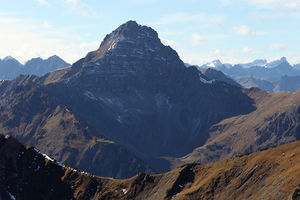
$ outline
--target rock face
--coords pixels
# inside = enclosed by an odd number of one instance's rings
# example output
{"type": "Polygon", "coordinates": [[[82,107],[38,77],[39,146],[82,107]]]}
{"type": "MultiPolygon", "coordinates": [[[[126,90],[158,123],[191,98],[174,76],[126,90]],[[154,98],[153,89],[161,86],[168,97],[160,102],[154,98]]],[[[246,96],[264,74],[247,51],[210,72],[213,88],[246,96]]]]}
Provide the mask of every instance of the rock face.
{"type": "Polygon", "coordinates": [[[13,138],[0,135],[0,199],[16,199],[21,200],[30,199],[35,200],[46,199],[44,200],[56,199],[60,200],[71,199],[77,200],[86,199],[94,200],[99,199],[115,199],[134,200],[145,199],[149,200],[166,199],[188,200],[189,199],[248,199],[253,200],[257,199],[276,200],[287,199],[291,198],[295,200],[299,198],[300,168],[300,148],[299,142],[289,144],[244,156],[204,165],[194,164],[190,164],[163,174],[150,175],[142,173],[129,179],[117,180],[117,179],[97,177],[83,171],[77,170],[56,161],[50,157],[33,147],[23,145],[13,138]]]}
{"type": "Polygon", "coordinates": [[[278,81],[274,82],[274,92],[281,92],[286,91],[293,92],[297,91],[300,87],[300,76],[282,76],[278,81]]]}
{"type": "Polygon", "coordinates": [[[242,86],[247,88],[256,87],[269,92],[283,92],[287,91],[289,92],[293,92],[297,91],[300,87],[300,76],[288,76],[284,75],[286,76],[282,76],[279,80],[272,82],[264,80],[258,79],[252,76],[248,77],[244,77],[237,80],[237,82],[241,84],[242,86]]]}
{"type": "Polygon", "coordinates": [[[256,88],[248,89],[248,95],[254,99],[257,106],[257,109],[249,114],[230,118],[218,123],[211,127],[210,132],[211,136],[205,145],[195,149],[193,152],[186,156],[179,159],[181,162],[177,161],[177,166],[183,163],[195,162],[194,161],[203,163],[220,160],[220,158],[229,158],[234,156],[257,151],[262,149],[287,143],[300,139],[300,114],[299,110],[300,100],[300,92],[292,93],[285,93],[277,94],[264,92],[256,88]]]}
{"type": "Polygon", "coordinates": [[[237,79],[237,82],[243,86],[243,87],[247,88],[256,87],[268,92],[273,92],[275,87],[273,82],[268,81],[256,78],[253,76],[246,76],[248,77],[244,77],[237,79]]]}
{"type": "Polygon", "coordinates": [[[213,80],[217,80],[225,82],[229,84],[234,85],[238,87],[241,87],[241,85],[232,79],[226,76],[225,74],[218,70],[211,68],[207,68],[203,70],[200,72],[209,78],[213,80]]]}

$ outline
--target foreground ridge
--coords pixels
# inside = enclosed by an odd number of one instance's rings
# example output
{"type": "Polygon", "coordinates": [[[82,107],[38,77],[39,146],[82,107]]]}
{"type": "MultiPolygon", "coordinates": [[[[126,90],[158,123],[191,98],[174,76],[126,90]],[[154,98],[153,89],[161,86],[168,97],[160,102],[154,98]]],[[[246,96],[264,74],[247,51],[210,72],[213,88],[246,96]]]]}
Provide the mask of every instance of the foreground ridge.
{"type": "Polygon", "coordinates": [[[300,182],[300,141],[261,151],[256,153],[205,165],[193,164],[188,164],[167,173],[155,175],[139,174],[129,179],[117,180],[117,179],[97,177],[82,171],[74,169],[57,162],[33,147],[23,145],[13,138],[8,136],[0,135],[0,176],[1,180],[0,185],[0,199],[101,199],[218,199],[299,199],[300,197],[297,186],[300,182]]]}

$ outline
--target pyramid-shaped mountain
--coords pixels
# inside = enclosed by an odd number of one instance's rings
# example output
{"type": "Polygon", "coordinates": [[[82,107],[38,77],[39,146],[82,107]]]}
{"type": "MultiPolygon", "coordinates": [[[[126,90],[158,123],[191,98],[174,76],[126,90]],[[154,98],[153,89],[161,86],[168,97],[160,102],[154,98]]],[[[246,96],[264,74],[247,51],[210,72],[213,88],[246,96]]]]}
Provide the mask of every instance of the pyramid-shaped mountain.
{"type": "Polygon", "coordinates": [[[41,77],[31,76],[21,76],[14,80],[2,82],[0,86],[1,107],[0,120],[0,128],[3,133],[12,135],[24,142],[36,146],[44,152],[62,162],[102,176],[127,177],[146,170],[165,171],[171,168],[170,159],[183,156],[191,152],[197,147],[204,145],[211,136],[210,132],[213,125],[227,118],[247,114],[255,110],[253,99],[247,95],[242,88],[220,81],[210,79],[194,67],[186,68],[176,52],[170,47],[162,44],[157,34],[152,28],[139,25],[132,20],[119,27],[105,38],[98,49],[87,54],[87,56],[74,63],[71,67],[55,71],[41,77]],[[108,164],[102,169],[98,169],[104,163],[108,164]],[[108,167],[109,163],[113,163],[113,167],[108,167]]]}
{"type": "Polygon", "coordinates": [[[179,60],[177,53],[169,47],[162,44],[160,40],[156,31],[149,27],[145,26],[138,25],[135,21],[129,21],[118,28],[110,34],[105,37],[99,48],[95,51],[89,53],[86,57],[84,61],[86,65],[92,62],[92,65],[98,61],[101,63],[109,63],[113,66],[119,64],[124,65],[124,62],[129,61],[134,61],[142,63],[154,61],[158,63],[172,64],[173,68],[177,66],[183,64],[179,60]],[[110,63],[110,61],[115,59],[117,59],[121,62],[117,63],[110,63]]]}
{"type": "Polygon", "coordinates": [[[171,48],[162,44],[156,32],[151,28],[139,25],[130,20],[105,37],[98,50],[88,53],[86,57],[74,64],[71,69],[52,84],[47,85],[47,90],[59,99],[61,104],[68,105],[69,109],[81,116],[91,125],[101,132],[104,136],[125,146],[132,152],[147,161],[156,164],[156,158],[163,156],[182,156],[189,152],[195,147],[203,144],[208,137],[207,132],[211,125],[227,117],[247,113],[254,109],[251,99],[242,92],[241,88],[217,81],[210,81],[194,67],[186,68],[176,52],[171,48]]]}

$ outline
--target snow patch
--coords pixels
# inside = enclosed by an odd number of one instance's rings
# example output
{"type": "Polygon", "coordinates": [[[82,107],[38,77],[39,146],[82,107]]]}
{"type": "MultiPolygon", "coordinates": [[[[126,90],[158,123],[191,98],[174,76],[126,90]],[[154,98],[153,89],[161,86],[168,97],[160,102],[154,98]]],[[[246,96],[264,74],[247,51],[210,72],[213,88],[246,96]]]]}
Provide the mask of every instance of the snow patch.
{"type": "Polygon", "coordinates": [[[39,151],[38,149],[34,148],[34,150],[48,160],[53,161],[51,162],[55,162],[56,161],[47,155],[39,151]]]}
{"type": "MultiPolygon", "coordinates": [[[[52,158],[38,150],[39,149],[34,148],[34,149],[37,153],[41,155],[48,160],[50,160],[50,161],[55,163],[59,166],[61,167],[65,167],[65,165],[61,163],[56,161],[52,158]]],[[[36,170],[37,172],[40,168],[40,165],[39,167],[38,165],[36,170]]]]}
{"type": "Polygon", "coordinates": [[[207,80],[201,77],[200,76],[200,81],[206,84],[211,84],[215,82],[215,80],[207,80]]]}
{"type": "Polygon", "coordinates": [[[179,186],[181,188],[183,188],[187,185],[192,183],[193,182],[188,182],[182,185],[180,183],[179,186]]]}
{"type": "Polygon", "coordinates": [[[62,167],[65,167],[65,165],[59,162],[57,162],[55,163],[62,167]]]}
{"type": "Polygon", "coordinates": [[[117,120],[119,123],[122,123],[122,120],[120,115],[118,115],[117,120]]]}
{"type": "Polygon", "coordinates": [[[12,194],[8,192],[9,196],[10,196],[11,200],[16,200],[16,197],[12,195],[12,194]]]}
{"type": "Polygon", "coordinates": [[[94,94],[89,91],[85,91],[84,94],[84,95],[90,99],[94,100],[98,100],[98,98],[94,96],[94,94]]]}
{"type": "Polygon", "coordinates": [[[127,192],[127,191],[124,187],[124,189],[122,189],[122,191],[125,195],[127,192]]]}
{"type": "Polygon", "coordinates": [[[88,173],[84,171],[81,171],[83,172],[79,172],[84,175],[88,175],[88,173]]]}

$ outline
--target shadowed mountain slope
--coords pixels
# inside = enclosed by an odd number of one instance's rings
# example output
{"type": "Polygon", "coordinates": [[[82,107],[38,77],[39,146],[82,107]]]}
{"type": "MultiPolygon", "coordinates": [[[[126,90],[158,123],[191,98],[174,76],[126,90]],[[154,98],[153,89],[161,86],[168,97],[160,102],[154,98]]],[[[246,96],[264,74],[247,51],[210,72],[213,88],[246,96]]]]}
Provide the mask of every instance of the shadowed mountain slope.
{"type": "MultiPolygon", "coordinates": [[[[162,44],[157,34],[152,28],[140,25],[130,20],[105,37],[99,48],[95,51],[88,53],[86,57],[76,62],[69,68],[54,71],[42,77],[28,76],[21,76],[15,80],[2,82],[0,88],[2,121],[0,127],[4,133],[12,135],[24,142],[41,148],[46,153],[60,161],[66,161],[64,149],[71,149],[75,156],[68,156],[72,161],[66,163],[78,165],[83,160],[90,160],[102,145],[94,145],[93,151],[86,150],[86,154],[82,154],[83,137],[92,138],[96,141],[104,138],[125,148],[128,155],[124,157],[127,163],[132,163],[134,159],[129,155],[133,155],[159,172],[171,169],[167,161],[161,159],[162,156],[181,157],[191,152],[195,148],[204,144],[209,137],[209,130],[211,126],[227,118],[249,113],[255,109],[253,100],[244,93],[241,88],[221,81],[210,80],[194,67],[186,68],[176,52],[171,48],[162,44]],[[76,128],[77,133],[70,129],[64,129],[65,115],[65,110],[70,111],[72,119],[68,119],[66,124],[76,128]],[[83,126],[80,130],[72,123],[73,119],[83,126]],[[71,142],[64,141],[63,137],[72,138],[71,142]],[[86,135],[84,127],[91,129],[86,135]],[[45,128],[47,134],[42,134],[45,128]],[[60,138],[60,134],[67,135],[60,138]]],[[[127,177],[138,171],[147,170],[147,165],[136,164],[133,171],[128,165],[123,169],[129,173],[124,173],[122,177],[127,177]]],[[[118,176],[118,170],[113,173],[107,173],[107,176],[118,176]]],[[[98,170],[91,166],[90,173],[98,170]]],[[[100,152],[98,156],[108,157],[100,152]]]]}
{"type": "Polygon", "coordinates": [[[23,76],[16,80],[0,86],[0,90],[7,90],[11,92],[2,94],[8,95],[4,98],[0,98],[1,109],[0,118],[0,125],[1,133],[8,134],[17,138],[27,144],[34,145],[43,151],[60,161],[98,175],[116,177],[121,178],[135,175],[137,173],[146,171],[152,172],[148,165],[139,159],[125,148],[115,142],[106,139],[97,131],[91,127],[83,120],[75,116],[66,106],[57,104],[56,99],[48,94],[43,87],[32,82],[33,76],[23,76]],[[101,164],[101,168],[97,167],[101,164]]]}
{"type": "Polygon", "coordinates": [[[178,160],[173,160],[174,166],[178,166],[184,163],[195,162],[207,163],[208,162],[217,161],[221,159],[243,154],[257,151],[268,147],[280,145],[294,141],[300,138],[300,111],[299,107],[300,103],[300,92],[292,93],[281,93],[277,94],[273,93],[268,93],[255,88],[249,89],[246,90],[249,96],[255,99],[257,110],[249,114],[230,118],[224,120],[211,127],[210,132],[210,137],[206,144],[196,149],[191,153],[178,160]]]}
{"type": "Polygon", "coordinates": [[[201,73],[208,77],[208,78],[221,81],[226,82],[226,83],[240,87],[241,87],[241,85],[232,79],[228,77],[220,71],[212,68],[207,68],[203,70],[202,69],[201,73]]]}

